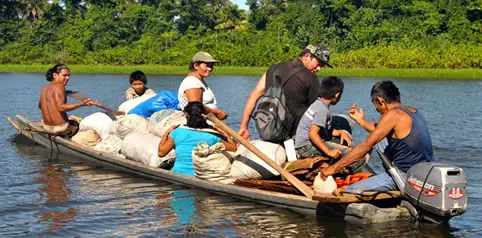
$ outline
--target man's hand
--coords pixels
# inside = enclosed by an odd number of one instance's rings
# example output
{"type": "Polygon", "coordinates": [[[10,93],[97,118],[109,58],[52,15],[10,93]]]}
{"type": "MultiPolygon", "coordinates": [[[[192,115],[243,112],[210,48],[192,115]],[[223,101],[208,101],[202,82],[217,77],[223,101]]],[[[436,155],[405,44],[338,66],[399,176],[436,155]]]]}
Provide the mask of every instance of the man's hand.
{"type": "Polygon", "coordinates": [[[327,177],[332,175],[336,173],[336,172],[333,166],[328,166],[330,167],[322,168],[320,172],[320,176],[324,179],[328,178],[327,177]]]}
{"type": "Polygon", "coordinates": [[[356,104],[354,104],[349,108],[348,112],[350,117],[353,119],[358,123],[363,120],[364,120],[364,112],[362,108],[361,107],[358,111],[356,104]]]}
{"type": "Polygon", "coordinates": [[[352,139],[351,135],[346,132],[347,131],[341,130],[340,131],[340,144],[342,144],[343,145],[346,140],[348,146],[351,147],[352,145],[352,139]]]}
{"type": "Polygon", "coordinates": [[[114,116],[122,116],[126,114],[125,112],[120,111],[116,111],[111,114],[114,116]]]}
{"type": "Polygon", "coordinates": [[[342,154],[342,152],[340,150],[336,149],[330,149],[327,154],[329,156],[333,158],[337,158],[341,156],[342,154]]]}
{"type": "Polygon", "coordinates": [[[99,106],[99,104],[97,100],[95,100],[95,101],[89,98],[90,99],[83,100],[81,104],[83,106],[99,106]]]}
{"type": "Polygon", "coordinates": [[[238,132],[239,135],[245,139],[249,140],[250,134],[248,128],[244,127],[240,127],[239,131],[238,132]]]}

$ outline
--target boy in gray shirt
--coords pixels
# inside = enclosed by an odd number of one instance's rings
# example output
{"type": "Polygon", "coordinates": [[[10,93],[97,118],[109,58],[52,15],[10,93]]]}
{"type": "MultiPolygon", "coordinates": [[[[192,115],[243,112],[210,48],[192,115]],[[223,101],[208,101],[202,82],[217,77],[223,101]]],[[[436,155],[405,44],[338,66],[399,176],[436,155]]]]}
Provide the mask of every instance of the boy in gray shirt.
{"type": "Polygon", "coordinates": [[[342,145],[345,141],[349,147],[352,145],[352,139],[350,134],[343,130],[331,129],[332,118],[330,110],[330,106],[338,103],[343,92],[344,84],[340,78],[336,77],[325,77],[321,82],[320,88],[318,94],[318,99],[312,104],[310,106],[304,114],[297,128],[295,138],[295,147],[298,160],[299,159],[309,158],[317,156],[325,156],[333,158],[338,158],[347,147],[330,141],[333,136],[339,137],[342,145]]]}

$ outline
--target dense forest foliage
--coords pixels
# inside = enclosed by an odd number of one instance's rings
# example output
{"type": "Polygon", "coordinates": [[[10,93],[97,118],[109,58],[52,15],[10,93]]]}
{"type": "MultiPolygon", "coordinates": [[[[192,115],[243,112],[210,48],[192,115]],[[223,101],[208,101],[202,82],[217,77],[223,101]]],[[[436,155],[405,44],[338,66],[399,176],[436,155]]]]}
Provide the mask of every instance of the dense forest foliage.
{"type": "Polygon", "coordinates": [[[420,0],[315,0],[288,1],[284,0],[247,0],[249,11],[241,10],[229,0],[24,0],[0,0],[0,64],[53,64],[59,62],[70,64],[96,64],[119,65],[148,64],[187,65],[191,57],[198,51],[208,51],[224,65],[245,66],[267,66],[273,63],[292,59],[309,43],[324,43],[332,52],[332,64],[336,67],[355,68],[481,68],[482,50],[482,0],[440,0],[436,1],[420,0]]]}

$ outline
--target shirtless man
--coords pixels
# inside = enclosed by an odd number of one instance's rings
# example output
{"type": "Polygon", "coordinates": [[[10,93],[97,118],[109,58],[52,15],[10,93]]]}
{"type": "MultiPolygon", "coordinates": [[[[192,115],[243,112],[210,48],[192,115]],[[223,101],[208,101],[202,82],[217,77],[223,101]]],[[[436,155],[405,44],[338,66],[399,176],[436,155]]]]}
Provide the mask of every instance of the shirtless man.
{"type": "Polygon", "coordinates": [[[58,135],[66,137],[72,137],[78,130],[78,122],[68,119],[66,112],[85,106],[97,105],[97,102],[90,99],[85,100],[81,102],[73,104],[67,104],[66,99],[65,86],[69,82],[70,73],[69,69],[66,65],[58,64],[47,71],[46,76],[47,81],[50,81],[51,83],[43,87],[38,104],[38,108],[41,109],[43,119],[42,123],[45,131],[58,134],[58,135]]]}

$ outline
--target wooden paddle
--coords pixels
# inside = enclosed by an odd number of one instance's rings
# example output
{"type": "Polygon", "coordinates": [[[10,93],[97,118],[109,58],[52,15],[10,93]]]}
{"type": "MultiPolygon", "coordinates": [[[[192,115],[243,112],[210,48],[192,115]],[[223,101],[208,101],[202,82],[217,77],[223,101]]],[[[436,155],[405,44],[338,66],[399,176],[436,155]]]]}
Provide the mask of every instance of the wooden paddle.
{"type": "Polygon", "coordinates": [[[275,163],[267,156],[259,150],[254,146],[247,140],[238,135],[235,131],[223,122],[217,118],[214,114],[210,113],[206,115],[203,114],[203,117],[211,121],[218,127],[225,131],[229,135],[233,137],[239,142],[265,162],[277,171],[288,181],[292,184],[301,192],[305,195],[311,199],[314,194],[314,190],[309,187],[290,173],[275,163]]]}
{"type": "MultiPolygon", "coordinates": [[[[89,97],[79,92],[72,91],[70,90],[66,90],[66,95],[68,96],[79,100],[82,101],[89,99],[90,99],[89,97]]],[[[102,104],[98,103],[97,104],[96,106],[104,110],[110,114],[114,116],[120,115],[124,115],[126,113],[118,111],[102,104]]]]}

